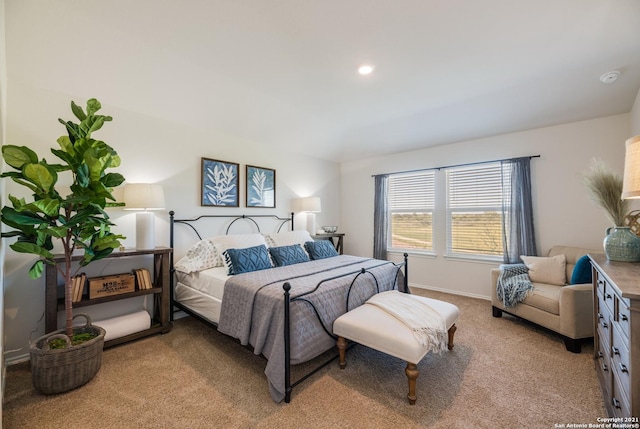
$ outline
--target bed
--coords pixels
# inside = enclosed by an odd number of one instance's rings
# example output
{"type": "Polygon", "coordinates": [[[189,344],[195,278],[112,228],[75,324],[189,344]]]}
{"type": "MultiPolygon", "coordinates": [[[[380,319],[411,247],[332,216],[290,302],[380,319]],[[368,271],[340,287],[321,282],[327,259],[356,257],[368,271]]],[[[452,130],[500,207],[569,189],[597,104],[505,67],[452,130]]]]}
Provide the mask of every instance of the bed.
{"type": "Polygon", "coordinates": [[[293,388],[335,358],[323,363],[296,381],[291,382],[291,367],[310,360],[335,347],[336,338],[331,330],[335,319],[349,310],[362,304],[373,294],[386,290],[397,289],[408,292],[406,272],[407,259],[402,264],[348,255],[338,255],[328,240],[314,241],[306,231],[294,229],[293,215],[289,218],[268,215],[256,216],[227,216],[213,215],[190,219],[176,219],[174,212],[170,212],[170,243],[173,248],[176,224],[185,224],[196,233],[197,238],[184,255],[172,267],[172,305],[213,326],[222,333],[237,339],[241,344],[252,348],[255,354],[264,356],[267,360],[265,372],[271,397],[275,402],[289,402],[293,388]],[[232,218],[224,234],[203,238],[194,225],[209,218],[232,218]],[[263,233],[253,217],[271,217],[281,222],[275,232],[263,233]],[[231,234],[231,227],[237,219],[250,220],[255,226],[255,233],[231,234]]]}

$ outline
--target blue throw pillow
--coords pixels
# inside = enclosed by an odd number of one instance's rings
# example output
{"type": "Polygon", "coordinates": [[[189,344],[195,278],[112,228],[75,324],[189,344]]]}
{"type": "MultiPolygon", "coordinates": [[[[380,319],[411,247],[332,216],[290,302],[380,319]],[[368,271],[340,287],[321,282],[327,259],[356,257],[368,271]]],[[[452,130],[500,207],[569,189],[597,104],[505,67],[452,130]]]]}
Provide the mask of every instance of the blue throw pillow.
{"type": "Polygon", "coordinates": [[[285,266],[309,261],[309,258],[300,244],[293,245],[276,247],[270,247],[269,252],[273,261],[276,266],[285,266]]]}
{"type": "Polygon", "coordinates": [[[579,284],[592,283],[592,266],[589,257],[585,255],[578,259],[572,273],[570,284],[579,284]]]}
{"type": "Polygon", "coordinates": [[[262,245],[240,249],[228,249],[224,252],[225,260],[228,266],[228,275],[234,275],[249,272],[272,268],[272,266],[266,246],[262,245]]]}
{"type": "Polygon", "coordinates": [[[338,256],[338,252],[330,241],[326,240],[320,240],[318,241],[307,241],[304,245],[311,259],[315,260],[338,256]]]}

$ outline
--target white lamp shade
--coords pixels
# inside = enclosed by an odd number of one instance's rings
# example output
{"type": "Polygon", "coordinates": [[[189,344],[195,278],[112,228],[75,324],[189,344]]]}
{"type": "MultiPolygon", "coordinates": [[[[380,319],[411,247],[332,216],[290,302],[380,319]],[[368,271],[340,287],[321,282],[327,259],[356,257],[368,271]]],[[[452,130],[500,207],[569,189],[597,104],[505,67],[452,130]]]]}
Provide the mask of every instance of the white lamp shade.
{"type": "Polygon", "coordinates": [[[313,213],[321,212],[321,201],[319,197],[307,197],[300,200],[300,211],[304,212],[313,213]]]}
{"type": "Polygon", "coordinates": [[[628,139],[626,142],[625,161],[624,175],[623,182],[622,199],[636,199],[640,198],[640,135],[628,139]]]}
{"type": "Polygon", "coordinates": [[[161,185],[153,184],[145,184],[140,183],[136,184],[126,184],[124,188],[124,195],[123,197],[125,205],[124,210],[161,210],[165,208],[165,202],[163,189],[161,185]]]}
{"type": "Polygon", "coordinates": [[[148,212],[151,210],[163,210],[165,205],[164,194],[162,186],[155,184],[140,184],[126,184],[124,188],[124,193],[123,197],[125,205],[124,210],[137,210],[141,212],[136,213],[136,249],[151,249],[155,248],[155,214],[148,212]]]}

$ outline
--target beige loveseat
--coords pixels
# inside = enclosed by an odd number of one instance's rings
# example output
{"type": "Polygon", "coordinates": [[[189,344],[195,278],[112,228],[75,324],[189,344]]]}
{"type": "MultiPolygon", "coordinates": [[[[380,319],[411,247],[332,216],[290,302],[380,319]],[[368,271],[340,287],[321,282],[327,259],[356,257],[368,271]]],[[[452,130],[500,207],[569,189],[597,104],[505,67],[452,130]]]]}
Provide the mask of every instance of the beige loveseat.
{"type": "Polygon", "coordinates": [[[561,286],[552,284],[533,282],[534,289],[525,300],[510,308],[506,308],[497,296],[496,288],[500,269],[491,269],[492,307],[494,317],[501,317],[503,312],[525,319],[562,335],[567,350],[576,353],[580,353],[582,340],[593,336],[593,295],[591,283],[583,284],[569,285],[576,262],[585,254],[597,252],[592,250],[566,246],[555,246],[550,249],[548,256],[565,255],[566,259],[566,275],[564,279],[566,285],[561,286]]]}

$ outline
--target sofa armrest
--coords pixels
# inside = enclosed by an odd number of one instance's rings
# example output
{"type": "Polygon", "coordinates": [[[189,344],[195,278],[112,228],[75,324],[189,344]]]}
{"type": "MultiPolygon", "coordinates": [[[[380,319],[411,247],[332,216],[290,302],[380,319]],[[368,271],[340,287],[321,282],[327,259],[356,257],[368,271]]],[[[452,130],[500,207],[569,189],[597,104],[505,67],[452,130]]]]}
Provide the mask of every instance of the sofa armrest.
{"type": "Polygon", "coordinates": [[[491,277],[491,281],[490,285],[491,289],[492,302],[494,303],[498,302],[497,297],[497,281],[500,273],[500,269],[495,268],[490,270],[491,277]]]}
{"type": "Polygon", "coordinates": [[[593,318],[593,288],[592,284],[580,284],[578,285],[570,285],[562,287],[559,299],[559,311],[561,319],[561,330],[566,333],[570,338],[583,338],[593,336],[594,325],[593,318]]]}

